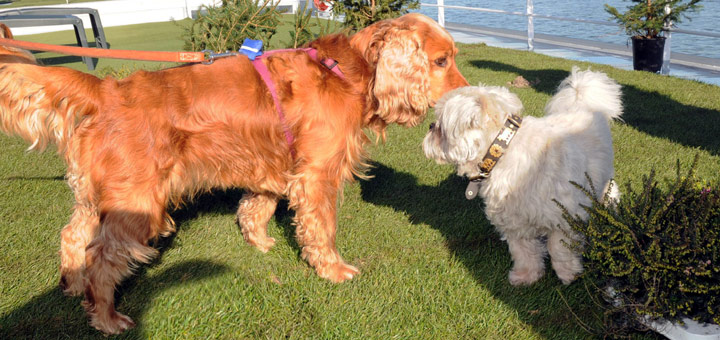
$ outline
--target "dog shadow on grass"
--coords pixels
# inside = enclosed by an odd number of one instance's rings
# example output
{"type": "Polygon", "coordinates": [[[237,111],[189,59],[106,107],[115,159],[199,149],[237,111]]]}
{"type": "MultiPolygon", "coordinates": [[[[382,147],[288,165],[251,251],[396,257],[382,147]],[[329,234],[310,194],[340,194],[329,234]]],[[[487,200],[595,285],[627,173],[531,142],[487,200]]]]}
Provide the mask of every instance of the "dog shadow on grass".
{"type": "MultiPolygon", "coordinates": [[[[569,75],[569,71],[557,69],[522,69],[509,64],[507,64],[486,60],[474,60],[469,63],[477,68],[501,72],[508,72],[521,76],[531,83],[532,88],[536,91],[551,95],[555,92],[559,83],[569,75]]],[[[507,78],[508,83],[514,79],[507,78]]]]}
{"type": "MultiPolygon", "coordinates": [[[[81,305],[82,297],[65,297],[59,288],[53,287],[34,297],[23,305],[0,317],[0,339],[35,339],[58,338],[74,339],[93,338],[104,338],[102,333],[89,326],[87,316],[81,305]]],[[[137,326],[122,335],[131,338],[143,338],[143,320],[153,296],[176,285],[197,281],[201,281],[225,273],[230,269],[226,266],[209,261],[193,260],[175,265],[157,274],[147,277],[145,273],[146,269],[141,269],[130,281],[136,281],[141,276],[143,289],[132,289],[128,292],[127,286],[134,286],[134,283],[124,283],[120,291],[126,291],[118,303],[119,311],[128,315],[136,322],[137,326]]]]}
{"type": "MultiPolygon", "coordinates": [[[[189,227],[187,222],[192,220],[203,214],[221,214],[230,218],[237,209],[238,201],[243,195],[243,190],[227,190],[200,195],[181,208],[171,213],[176,223],[177,231],[169,236],[160,238],[151,245],[160,252],[148,265],[140,265],[137,270],[117,287],[115,297],[118,311],[131,317],[137,326],[121,336],[128,338],[143,338],[143,320],[154,296],[175,286],[208,279],[228,272],[230,268],[224,264],[203,260],[191,260],[176,264],[158,273],[149,276],[148,270],[162,264],[164,252],[173,247],[174,239],[178,233],[189,227]]],[[[90,338],[104,338],[102,333],[89,326],[87,316],[81,305],[82,297],[66,297],[57,286],[52,286],[22,305],[0,316],[0,339],[63,338],[73,339],[90,338]]]]}
{"type": "MultiPolygon", "coordinates": [[[[623,123],[647,134],[665,139],[689,147],[703,149],[714,155],[720,155],[720,139],[717,132],[720,128],[720,111],[681,103],[663,94],[653,91],[648,91],[634,86],[621,83],[622,89],[622,99],[624,107],[622,118],[623,123]]],[[[553,96],[560,82],[570,74],[568,70],[552,69],[524,69],[508,64],[485,60],[475,60],[470,62],[474,67],[517,74],[530,81],[541,80],[533,86],[533,90],[553,96]]],[[[717,97],[709,97],[708,101],[717,100],[717,97]]],[[[682,92],[687,89],[677,89],[682,92]]]]}
{"type": "Polygon", "coordinates": [[[467,183],[465,179],[452,174],[436,186],[421,185],[413,174],[395,170],[381,163],[374,163],[369,175],[375,176],[370,180],[360,182],[362,199],[372,204],[390,207],[407,215],[411,223],[428,225],[442,233],[447,247],[462,263],[472,275],[479,285],[488,290],[496,297],[515,309],[519,318],[547,338],[561,338],[568,339],[588,336],[574,320],[570,308],[573,312],[584,311],[591,307],[590,302],[582,298],[585,291],[584,285],[578,282],[568,286],[562,284],[548,264],[546,274],[541,280],[530,286],[514,287],[509,284],[508,275],[512,262],[506,244],[485,217],[481,198],[469,201],[465,198],[464,193],[467,183]]]}

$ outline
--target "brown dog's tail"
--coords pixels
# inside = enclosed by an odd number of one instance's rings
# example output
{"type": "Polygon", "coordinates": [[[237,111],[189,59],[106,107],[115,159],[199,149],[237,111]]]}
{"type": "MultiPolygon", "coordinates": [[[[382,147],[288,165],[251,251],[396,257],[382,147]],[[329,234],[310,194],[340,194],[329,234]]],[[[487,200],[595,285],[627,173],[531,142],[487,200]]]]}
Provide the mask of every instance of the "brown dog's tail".
{"type": "Polygon", "coordinates": [[[9,27],[4,24],[0,23],[0,37],[11,39],[13,38],[13,36],[11,31],[9,27]]]}
{"type": "MultiPolygon", "coordinates": [[[[18,48],[0,45],[0,63],[27,63],[36,64],[37,62],[34,56],[28,51],[18,48]]],[[[9,27],[4,24],[0,23],[0,38],[13,39],[13,35],[9,27]]]]}
{"type": "Polygon", "coordinates": [[[30,64],[10,63],[0,65],[0,129],[8,134],[17,135],[33,144],[28,148],[42,150],[50,143],[57,144],[60,152],[64,150],[77,125],[86,117],[97,112],[98,106],[95,100],[101,80],[91,75],[63,67],[46,67],[30,64]]]}

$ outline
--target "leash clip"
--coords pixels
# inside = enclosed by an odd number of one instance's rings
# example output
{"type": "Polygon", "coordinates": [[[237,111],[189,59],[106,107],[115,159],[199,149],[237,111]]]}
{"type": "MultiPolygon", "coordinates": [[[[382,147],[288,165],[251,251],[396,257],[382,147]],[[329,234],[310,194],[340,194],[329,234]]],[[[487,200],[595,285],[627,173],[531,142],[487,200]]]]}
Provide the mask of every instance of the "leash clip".
{"type": "Polygon", "coordinates": [[[211,50],[203,50],[202,52],[206,54],[205,60],[202,61],[203,64],[208,65],[212,64],[215,60],[215,59],[237,55],[237,53],[235,52],[227,51],[220,53],[215,53],[211,50]]]}

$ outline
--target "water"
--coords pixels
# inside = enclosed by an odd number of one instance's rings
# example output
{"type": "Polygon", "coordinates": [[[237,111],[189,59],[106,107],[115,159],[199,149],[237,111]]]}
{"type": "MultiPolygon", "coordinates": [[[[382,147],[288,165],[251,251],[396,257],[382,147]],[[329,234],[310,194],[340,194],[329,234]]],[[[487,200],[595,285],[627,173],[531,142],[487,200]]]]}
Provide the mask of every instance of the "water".
{"type": "MultiPolygon", "coordinates": [[[[534,14],[569,18],[614,22],[603,8],[606,3],[622,12],[633,3],[630,1],[612,0],[534,0],[534,14]]],[[[618,44],[629,44],[629,36],[619,27],[534,18],[534,28],[536,33],[599,41],[618,44]]],[[[450,22],[527,31],[527,17],[520,16],[453,9],[445,9],[445,21],[450,22]]],[[[673,33],[671,45],[672,51],[711,58],[720,58],[720,38],[673,33]]],[[[687,13],[691,20],[686,19],[675,25],[681,29],[720,33],[720,29],[717,25],[720,11],[720,0],[705,0],[701,2],[703,8],[696,12],[687,13]]],[[[445,5],[474,7],[526,13],[526,0],[445,0],[445,5]]],[[[437,19],[437,7],[422,6],[419,12],[437,19]]],[[[435,0],[421,0],[421,3],[436,4],[435,0]]]]}

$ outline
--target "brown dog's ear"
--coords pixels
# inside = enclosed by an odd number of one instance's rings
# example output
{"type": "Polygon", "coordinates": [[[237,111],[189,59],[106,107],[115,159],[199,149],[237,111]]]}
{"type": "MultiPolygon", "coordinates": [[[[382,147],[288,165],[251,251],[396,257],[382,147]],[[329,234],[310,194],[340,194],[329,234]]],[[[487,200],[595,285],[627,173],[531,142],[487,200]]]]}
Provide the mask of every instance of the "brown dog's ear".
{"type": "Polygon", "coordinates": [[[382,40],[378,43],[375,61],[376,68],[372,92],[377,102],[378,106],[376,114],[382,118],[386,123],[396,123],[412,127],[422,121],[429,106],[429,68],[428,57],[422,48],[422,41],[416,32],[406,28],[392,27],[386,30],[382,40]]]}
{"type": "Polygon", "coordinates": [[[379,47],[383,42],[384,36],[389,29],[393,26],[392,19],[387,19],[375,23],[362,29],[353,35],[351,40],[351,44],[360,51],[367,62],[374,66],[377,61],[379,47]]]}
{"type": "Polygon", "coordinates": [[[0,23],[0,37],[9,39],[13,39],[13,36],[11,31],[9,27],[4,24],[0,23]]]}

